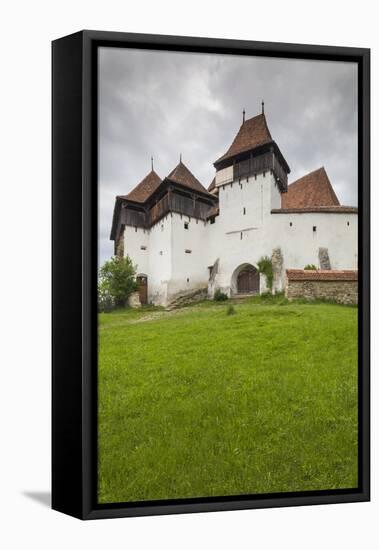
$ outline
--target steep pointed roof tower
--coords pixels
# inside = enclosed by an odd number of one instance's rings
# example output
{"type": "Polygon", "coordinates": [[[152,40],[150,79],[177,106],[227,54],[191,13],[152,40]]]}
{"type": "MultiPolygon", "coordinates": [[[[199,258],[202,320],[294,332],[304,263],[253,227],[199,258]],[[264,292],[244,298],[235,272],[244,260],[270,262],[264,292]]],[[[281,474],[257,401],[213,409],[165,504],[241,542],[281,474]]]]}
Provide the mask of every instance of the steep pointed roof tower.
{"type": "Polygon", "coordinates": [[[193,190],[201,193],[208,194],[208,192],[204,186],[200,182],[192,173],[181,160],[178,164],[169,174],[166,178],[168,180],[193,190]]]}
{"type": "Polygon", "coordinates": [[[223,155],[214,163],[217,164],[245,152],[250,151],[258,147],[273,142],[267,123],[264,112],[243,122],[231,145],[224,155],[223,155]]]}
{"type": "Polygon", "coordinates": [[[288,182],[288,176],[290,169],[284,157],[275,141],[273,139],[269,129],[264,111],[264,104],[262,101],[262,112],[258,115],[246,120],[244,110],[242,123],[230,146],[225,153],[214,162],[214,166],[216,169],[216,187],[227,184],[244,177],[248,177],[263,172],[271,171],[274,175],[276,181],[281,192],[286,193],[288,182]]]}
{"type": "Polygon", "coordinates": [[[140,203],[144,203],[159,186],[162,181],[156,172],[152,169],[143,179],[140,183],[139,183],[126,195],[119,196],[119,198],[128,200],[140,203]]]}

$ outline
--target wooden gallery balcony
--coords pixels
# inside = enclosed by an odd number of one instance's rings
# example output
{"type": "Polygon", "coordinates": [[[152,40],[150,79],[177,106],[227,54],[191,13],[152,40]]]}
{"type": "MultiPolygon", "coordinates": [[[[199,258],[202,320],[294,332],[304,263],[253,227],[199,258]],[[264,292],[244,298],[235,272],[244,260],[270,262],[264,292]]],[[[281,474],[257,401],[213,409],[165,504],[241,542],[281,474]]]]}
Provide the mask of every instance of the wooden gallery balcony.
{"type": "Polygon", "coordinates": [[[287,172],[277,155],[274,151],[268,151],[266,152],[255,156],[251,154],[234,161],[231,165],[219,170],[216,174],[216,186],[224,185],[239,180],[239,179],[257,175],[264,172],[272,172],[282,192],[286,192],[288,185],[288,177],[287,172]]]}
{"type": "Polygon", "coordinates": [[[196,194],[186,194],[181,192],[177,192],[173,190],[168,190],[161,198],[154,203],[139,208],[134,205],[126,204],[124,209],[123,224],[127,225],[149,229],[151,227],[170,212],[181,214],[181,215],[195,218],[206,221],[210,210],[214,205],[214,201],[196,194]]]}

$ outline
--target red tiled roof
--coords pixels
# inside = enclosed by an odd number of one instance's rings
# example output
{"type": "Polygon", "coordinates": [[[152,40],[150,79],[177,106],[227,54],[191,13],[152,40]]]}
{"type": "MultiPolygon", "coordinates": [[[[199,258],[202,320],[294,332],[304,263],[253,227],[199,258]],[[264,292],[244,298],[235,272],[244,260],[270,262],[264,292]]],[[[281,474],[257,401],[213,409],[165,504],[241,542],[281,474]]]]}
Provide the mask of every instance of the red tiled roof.
{"type": "Polygon", "coordinates": [[[321,206],[298,208],[288,208],[272,209],[271,212],[273,214],[280,214],[303,213],[336,213],[340,214],[353,213],[358,213],[358,207],[342,206],[321,206]]]}
{"type": "Polygon", "coordinates": [[[266,122],[265,116],[263,113],[244,121],[227,152],[216,161],[216,163],[225,160],[243,152],[248,151],[264,144],[272,142],[272,138],[266,122]]]}
{"type": "Polygon", "coordinates": [[[349,281],[358,281],[358,270],[314,270],[292,269],[286,269],[287,279],[294,281],[338,281],[342,280],[349,281]]]}
{"type": "Polygon", "coordinates": [[[118,197],[122,199],[127,199],[133,201],[141,203],[145,202],[150,196],[158,187],[162,180],[153,169],[133,190],[126,195],[120,196],[118,197]]]}
{"type": "Polygon", "coordinates": [[[173,182],[184,186],[196,191],[203,193],[208,194],[208,192],[205,188],[190,171],[181,161],[179,163],[172,171],[167,177],[167,179],[173,182]]]}
{"type": "Polygon", "coordinates": [[[334,191],[324,167],[322,167],[297,180],[288,186],[288,192],[281,195],[281,203],[282,209],[297,208],[340,206],[339,201],[334,191]]]}

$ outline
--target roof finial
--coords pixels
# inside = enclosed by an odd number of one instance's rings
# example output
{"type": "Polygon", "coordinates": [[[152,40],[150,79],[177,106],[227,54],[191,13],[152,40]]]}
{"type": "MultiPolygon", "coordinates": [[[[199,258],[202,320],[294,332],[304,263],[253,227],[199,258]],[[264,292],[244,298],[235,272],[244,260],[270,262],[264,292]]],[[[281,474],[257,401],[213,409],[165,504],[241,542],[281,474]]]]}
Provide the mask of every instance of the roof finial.
{"type": "Polygon", "coordinates": [[[243,115],[243,124],[245,121],[245,109],[244,108],[242,113],[243,115]]]}
{"type": "Polygon", "coordinates": [[[152,155],[151,158],[151,170],[154,171],[154,160],[152,155]]]}
{"type": "Polygon", "coordinates": [[[182,163],[182,153],[180,153],[180,163],[182,163]]]}
{"type": "Polygon", "coordinates": [[[264,114],[264,102],[263,100],[261,104],[262,106],[262,114],[264,114]]]}

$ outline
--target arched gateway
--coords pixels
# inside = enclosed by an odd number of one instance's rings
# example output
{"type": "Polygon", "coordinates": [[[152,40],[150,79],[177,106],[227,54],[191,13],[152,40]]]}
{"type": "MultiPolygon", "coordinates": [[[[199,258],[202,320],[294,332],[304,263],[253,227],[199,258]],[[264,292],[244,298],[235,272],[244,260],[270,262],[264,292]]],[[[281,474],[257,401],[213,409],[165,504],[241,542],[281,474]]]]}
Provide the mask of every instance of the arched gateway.
{"type": "Polygon", "coordinates": [[[234,294],[259,294],[259,272],[253,265],[249,264],[243,264],[234,271],[232,278],[232,290],[234,294]]]}

